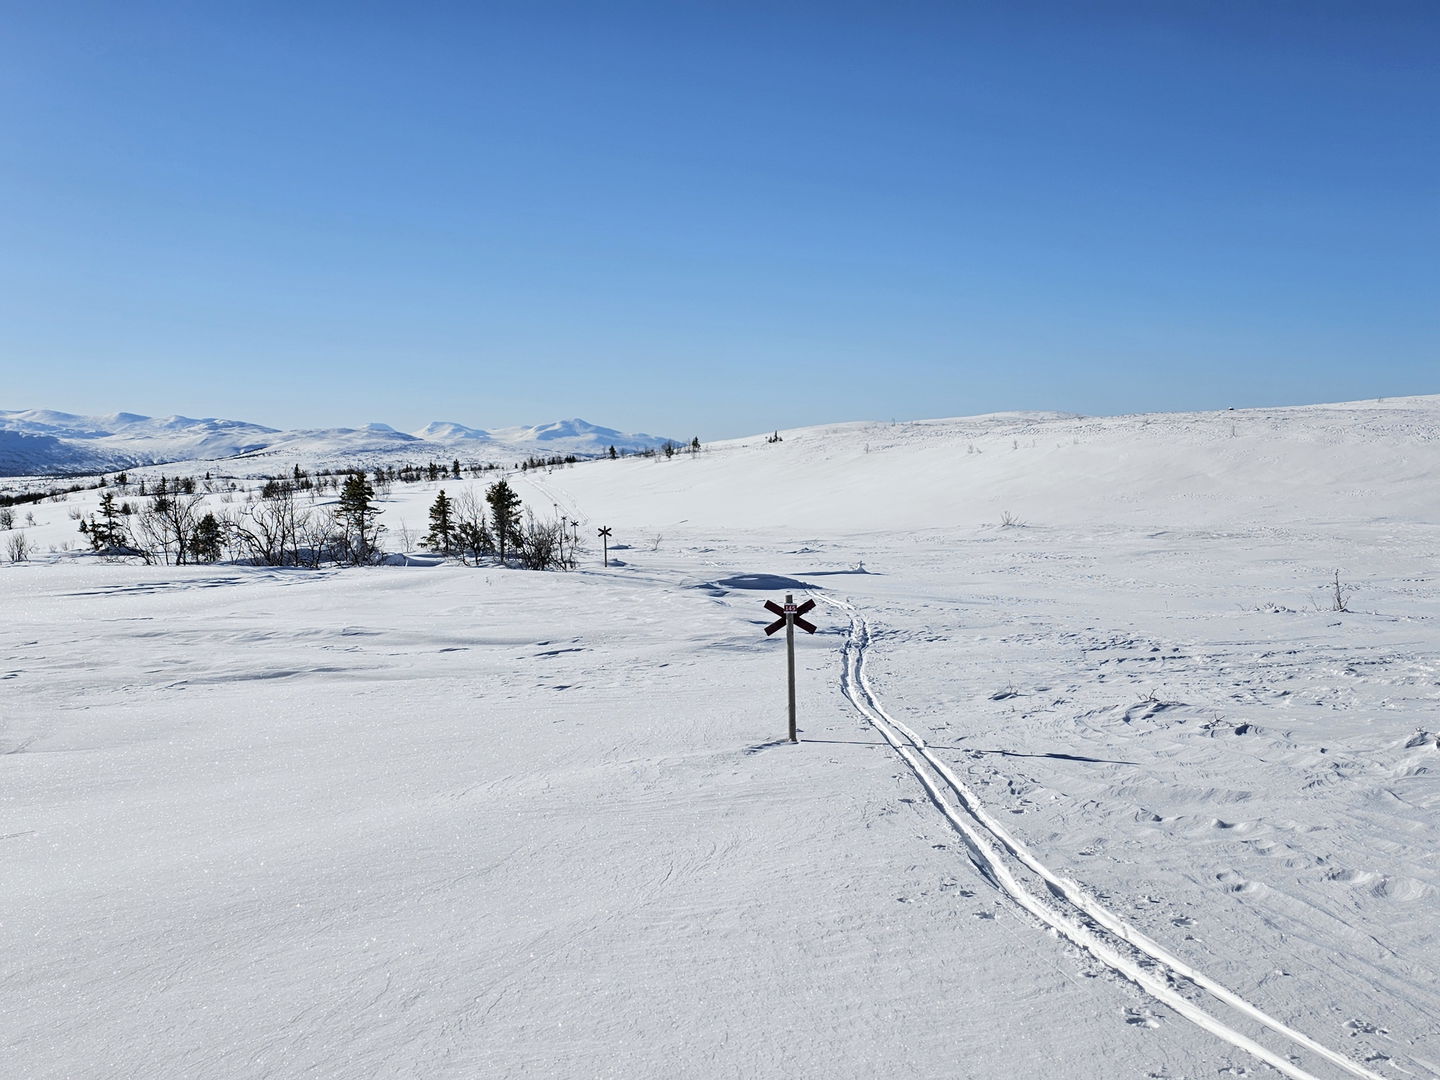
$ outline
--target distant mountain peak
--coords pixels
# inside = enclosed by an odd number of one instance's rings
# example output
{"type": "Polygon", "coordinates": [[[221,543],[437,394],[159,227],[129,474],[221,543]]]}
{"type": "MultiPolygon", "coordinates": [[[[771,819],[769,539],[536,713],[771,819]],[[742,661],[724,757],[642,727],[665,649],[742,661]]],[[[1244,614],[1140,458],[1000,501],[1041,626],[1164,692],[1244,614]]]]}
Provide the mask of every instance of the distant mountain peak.
{"type": "Polygon", "coordinates": [[[450,421],[436,421],[411,434],[387,424],[375,421],[362,427],[280,430],[243,421],[175,415],[157,418],[127,412],[90,416],[36,409],[0,413],[0,476],[106,472],[151,464],[192,461],[216,461],[244,456],[252,466],[258,459],[323,467],[370,461],[444,459],[460,456],[504,463],[539,455],[600,456],[612,445],[630,452],[660,446],[665,440],[644,434],[624,433],[577,418],[532,426],[489,431],[450,421]]]}

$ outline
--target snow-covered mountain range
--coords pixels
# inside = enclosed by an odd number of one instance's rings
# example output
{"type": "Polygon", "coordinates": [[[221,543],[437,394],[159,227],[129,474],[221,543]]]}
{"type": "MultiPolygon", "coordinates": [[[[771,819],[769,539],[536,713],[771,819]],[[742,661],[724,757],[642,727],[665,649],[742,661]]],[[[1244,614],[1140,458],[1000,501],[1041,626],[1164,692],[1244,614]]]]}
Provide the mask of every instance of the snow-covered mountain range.
{"type": "Polygon", "coordinates": [[[487,431],[452,422],[433,422],[411,434],[380,423],[354,428],[282,430],[244,421],[176,416],[158,418],[123,412],[101,416],[85,416],[50,410],[0,411],[0,476],[82,474],[178,461],[277,458],[315,466],[390,458],[421,460],[456,457],[502,462],[534,456],[571,455],[596,456],[611,448],[631,452],[664,445],[666,438],[642,433],[626,433],[574,419],[532,426],[517,426],[487,431]]]}

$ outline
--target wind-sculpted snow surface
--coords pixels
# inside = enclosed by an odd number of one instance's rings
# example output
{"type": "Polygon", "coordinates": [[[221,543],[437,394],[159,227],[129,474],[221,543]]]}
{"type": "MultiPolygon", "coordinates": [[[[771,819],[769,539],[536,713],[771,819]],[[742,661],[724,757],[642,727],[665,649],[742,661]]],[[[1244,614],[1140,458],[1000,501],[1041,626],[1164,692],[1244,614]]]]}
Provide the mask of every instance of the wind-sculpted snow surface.
{"type": "MultiPolygon", "coordinates": [[[[1436,401],[1117,420],[1025,416],[786,432],[669,460],[600,462],[509,477],[532,509],[614,532],[608,571],[591,548],[572,575],[435,564],[324,571],[123,565],[58,551],[97,492],[34,505],[34,561],[0,564],[0,846],[5,894],[0,927],[0,1072],[24,1078],[583,1076],[745,1078],[1260,1077],[1366,1080],[1440,1076],[1440,941],[1435,932],[1440,836],[1440,524],[1429,469],[1436,401]],[[764,637],[764,602],[789,591],[817,596],[819,633],[798,642],[801,744],[786,744],[783,642],[764,637]],[[1337,568],[1350,611],[1332,610],[1337,568]]],[[[482,494],[487,478],[396,487],[381,501],[392,547],[404,522],[421,523],[437,492],[482,494]]]]}
{"type": "Polygon", "coordinates": [[[864,662],[870,636],[866,620],[849,604],[820,597],[850,616],[851,630],[845,649],[842,686],[846,696],[914,771],[930,798],[963,836],[976,869],[1028,913],[1192,1023],[1296,1080],[1313,1080],[1314,1074],[1264,1045],[1196,1003],[1179,988],[1186,983],[1213,996],[1220,1003],[1285,1040],[1287,1054],[1298,1048],[1365,1080],[1379,1080],[1378,1074],[1301,1034],[1185,963],[1085,894],[1077,884],[1055,874],[1003,827],[963,781],[930,750],[921,736],[886,712],[867,680],[864,662]],[[1039,879],[1034,887],[1023,884],[1012,864],[1039,879]]]}

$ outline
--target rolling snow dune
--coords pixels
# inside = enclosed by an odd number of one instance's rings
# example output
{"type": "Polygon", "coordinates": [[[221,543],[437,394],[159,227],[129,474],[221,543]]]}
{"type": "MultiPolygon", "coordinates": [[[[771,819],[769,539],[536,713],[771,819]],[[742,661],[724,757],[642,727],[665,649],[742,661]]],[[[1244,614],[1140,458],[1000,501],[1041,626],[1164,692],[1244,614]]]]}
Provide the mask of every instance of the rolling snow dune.
{"type": "MultiPolygon", "coordinates": [[[[574,574],[453,566],[423,552],[374,569],[127,566],[65,551],[97,491],[30,506],[32,562],[0,562],[0,797],[5,915],[0,918],[0,1043],[7,1077],[260,1077],[993,1078],[1236,1077],[1359,1080],[1440,1077],[1440,866],[1440,499],[1434,484],[1440,397],[1333,406],[1103,419],[1031,414],[800,429],[665,458],[590,462],[508,476],[538,516],[562,513],[586,545],[574,574]],[[801,744],[785,742],[784,641],[764,636],[766,599],[812,594],[817,635],[797,635],[801,744]],[[608,569],[594,544],[599,525],[613,528],[608,569]]],[[[392,550],[424,521],[437,493],[482,495],[494,477],[395,486],[380,502],[392,550]]],[[[206,506],[233,513],[246,494],[215,492],[206,506]]]]}

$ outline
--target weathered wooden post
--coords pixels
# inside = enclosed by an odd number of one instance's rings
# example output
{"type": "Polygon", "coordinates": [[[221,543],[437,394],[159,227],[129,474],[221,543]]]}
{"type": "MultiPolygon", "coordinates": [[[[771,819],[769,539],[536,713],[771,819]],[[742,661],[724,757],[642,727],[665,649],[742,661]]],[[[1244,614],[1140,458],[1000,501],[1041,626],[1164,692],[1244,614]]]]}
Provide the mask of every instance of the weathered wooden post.
{"type": "Polygon", "coordinates": [[[608,568],[608,540],[611,534],[611,530],[609,526],[598,529],[598,535],[602,540],[604,559],[603,565],[608,568]]]}
{"type": "Polygon", "coordinates": [[[816,627],[801,616],[815,607],[815,601],[811,599],[798,606],[794,603],[793,594],[787,594],[783,608],[772,601],[766,601],[765,608],[780,617],[764,629],[767,637],[783,627],[786,631],[787,647],[789,742],[798,743],[795,675],[794,629],[797,625],[809,633],[816,633],[816,627]]]}

